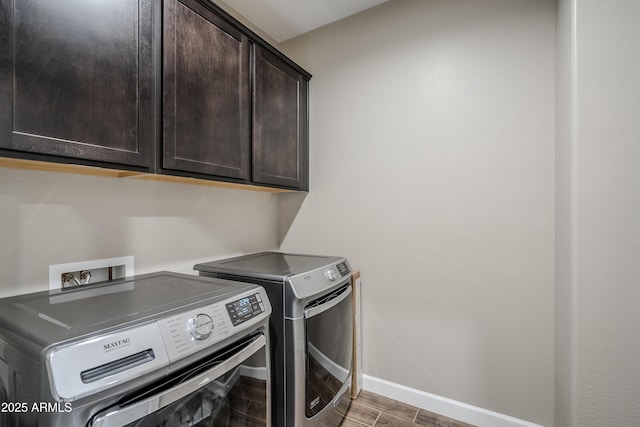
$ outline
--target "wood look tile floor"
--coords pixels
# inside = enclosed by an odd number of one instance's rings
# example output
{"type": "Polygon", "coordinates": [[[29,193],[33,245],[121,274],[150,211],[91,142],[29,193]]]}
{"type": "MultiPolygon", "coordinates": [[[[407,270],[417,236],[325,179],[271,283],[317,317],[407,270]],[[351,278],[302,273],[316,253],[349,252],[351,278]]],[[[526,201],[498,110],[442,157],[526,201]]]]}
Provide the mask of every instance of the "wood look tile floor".
{"type": "Polygon", "coordinates": [[[356,400],[352,401],[351,406],[341,427],[452,427],[476,427],[469,424],[446,417],[394,400],[363,390],[362,390],[356,400]]]}

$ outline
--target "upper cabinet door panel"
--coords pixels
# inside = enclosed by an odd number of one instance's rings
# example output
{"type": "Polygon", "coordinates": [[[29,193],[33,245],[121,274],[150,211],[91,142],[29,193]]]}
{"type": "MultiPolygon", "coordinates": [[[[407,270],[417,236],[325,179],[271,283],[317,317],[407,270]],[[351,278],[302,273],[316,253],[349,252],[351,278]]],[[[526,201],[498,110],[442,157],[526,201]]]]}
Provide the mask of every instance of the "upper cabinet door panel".
{"type": "Polygon", "coordinates": [[[300,74],[271,53],[256,45],[254,67],[254,90],[253,147],[254,153],[253,180],[258,183],[290,187],[306,190],[308,178],[307,93],[308,81],[300,74]]]}
{"type": "Polygon", "coordinates": [[[0,85],[7,88],[9,78],[13,96],[3,102],[12,114],[4,117],[2,134],[9,136],[0,140],[0,147],[25,152],[148,167],[152,159],[154,109],[152,103],[153,72],[152,61],[152,0],[120,0],[100,1],[66,0],[0,0],[2,4],[2,25],[7,31],[0,36],[2,61],[0,65],[0,85]]]}
{"type": "Polygon", "coordinates": [[[164,70],[163,119],[164,123],[163,144],[163,168],[247,180],[249,176],[250,137],[249,76],[249,42],[246,36],[197,2],[188,0],[166,0],[164,12],[164,70]]]}

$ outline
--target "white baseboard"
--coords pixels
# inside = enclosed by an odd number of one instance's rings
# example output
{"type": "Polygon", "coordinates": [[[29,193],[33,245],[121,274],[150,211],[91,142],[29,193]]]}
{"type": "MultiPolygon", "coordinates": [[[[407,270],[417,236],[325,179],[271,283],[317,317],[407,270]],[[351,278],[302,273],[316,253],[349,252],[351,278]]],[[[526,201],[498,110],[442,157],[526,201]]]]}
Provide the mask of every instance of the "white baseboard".
{"type": "Polygon", "coordinates": [[[543,427],[543,426],[484,409],[415,389],[364,374],[363,379],[363,389],[402,402],[442,415],[480,427],[543,427]]]}

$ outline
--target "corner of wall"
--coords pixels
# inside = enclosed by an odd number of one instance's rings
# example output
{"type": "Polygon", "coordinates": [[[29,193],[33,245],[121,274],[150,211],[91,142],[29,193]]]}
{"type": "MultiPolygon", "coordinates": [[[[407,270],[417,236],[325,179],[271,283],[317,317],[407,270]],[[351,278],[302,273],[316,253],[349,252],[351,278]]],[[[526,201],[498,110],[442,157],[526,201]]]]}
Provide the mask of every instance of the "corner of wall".
{"type": "Polygon", "coordinates": [[[557,0],[557,30],[556,111],[556,190],[555,225],[556,229],[555,254],[555,377],[554,417],[556,426],[569,427],[576,426],[576,338],[576,312],[575,305],[577,296],[575,266],[576,247],[575,216],[576,207],[575,176],[576,127],[575,72],[576,63],[575,54],[575,0],[557,0]]]}

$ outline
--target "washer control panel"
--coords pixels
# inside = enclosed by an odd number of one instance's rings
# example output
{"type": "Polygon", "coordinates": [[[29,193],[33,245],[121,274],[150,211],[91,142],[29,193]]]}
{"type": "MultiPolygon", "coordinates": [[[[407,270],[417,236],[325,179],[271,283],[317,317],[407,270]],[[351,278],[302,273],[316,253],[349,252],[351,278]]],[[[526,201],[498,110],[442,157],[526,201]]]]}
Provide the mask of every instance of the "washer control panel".
{"type": "Polygon", "coordinates": [[[337,280],[338,277],[336,272],[337,271],[332,268],[330,268],[325,271],[325,276],[329,281],[333,282],[333,281],[337,280]]]}
{"type": "Polygon", "coordinates": [[[195,316],[189,320],[188,325],[188,329],[194,339],[199,340],[203,340],[209,337],[213,330],[214,324],[212,318],[206,314],[200,313],[195,316]]]}
{"type": "Polygon", "coordinates": [[[265,308],[262,298],[259,293],[254,294],[240,299],[226,304],[226,310],[230,317],[232,324],[236,326],[264,312],[265,308]]]}
{"type": "Polygon", "coordinates": [[[267,319],[271,313],[271,307],[263,288],[255,287],[226,298],[221,298],[215,302],[171,315],[112,332],[76,342],[52,347],[45,356],[53,394],[60,401],[72,401],[108,388],[150,372],[163,372],[170,364],[214,345],[245,330],[249,330],[267,319]]]}
{"type": "Polygon", "coordinates": [[[205,306],[168,318],[158,320],[170,361],[174,361],[185,357],[217,343],[225,339],[243,329],[248,328],[271,313],[270,304],[265,305],[266,294],[262,295],[263,291],[251,290],[220,302],[205,306]]]}

